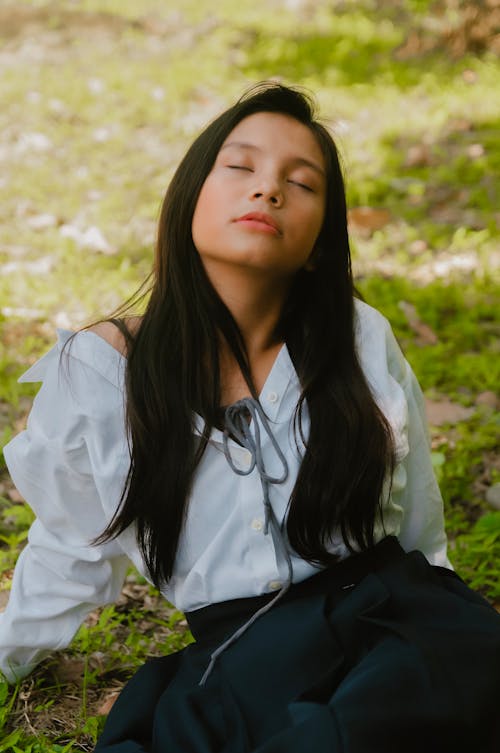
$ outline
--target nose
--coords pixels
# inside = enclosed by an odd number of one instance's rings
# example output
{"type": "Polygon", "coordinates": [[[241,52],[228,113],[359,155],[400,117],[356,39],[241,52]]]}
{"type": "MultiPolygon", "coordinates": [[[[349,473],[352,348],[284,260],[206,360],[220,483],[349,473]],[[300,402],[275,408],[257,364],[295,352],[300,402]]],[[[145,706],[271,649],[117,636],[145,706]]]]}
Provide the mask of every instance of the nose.
{"type": "Polygon", "coordinates": [[[280,184],[278,179],[270,176],[266,177],[262,176],[253,187],[252,192],[252,199],[263,199],[276,207],[282,206],[283,201],[283,195],[280,184]]]}

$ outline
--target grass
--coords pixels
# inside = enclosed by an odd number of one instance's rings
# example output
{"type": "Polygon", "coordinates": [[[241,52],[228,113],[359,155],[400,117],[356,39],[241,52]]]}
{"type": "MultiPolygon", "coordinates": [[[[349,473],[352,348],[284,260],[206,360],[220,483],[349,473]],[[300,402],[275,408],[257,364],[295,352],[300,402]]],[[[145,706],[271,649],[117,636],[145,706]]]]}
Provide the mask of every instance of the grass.
{"type": "MultiPolygon", "coordinates": [[[[81,0],[70,3],[23,0],[0,12],[0,134],[0,437],[3,445],[20,429],[37,386],[16,384],[18,376],[53,343],[55,327],[77,327],[112,310],[138,286],[149,270],[160,200],[177,163],[196,132],[254,81],[273,76],[316,92],[322,114],[334,133],[344,158],[349,204],[388,212],[381,226],[352,227],[353,262],[358,284],[367,301],[386,314],[427,395],[472,409],[468,420],[432,427],[433,457],[444,496],[452,562],[468,582],[499,605],[498,559],[500,554],[500,514],[485,503],[486,488],[500,481],[497,452],[498,414],[478,397],[498,388],[498,186],[493,177],[498,173],[498,60],[488,53],[455,58],[437,45],[408,55],[404,48],[410,32],[424,26],[429,2],[380,3],[375,0],[261,3],[249,0],[213,2],[186,0],[167,6],[158,0],[81,0]],[[408,316],[408,305],[436,337],[423,342],[408,316]],[[100,248],[88,243],[92,227],[104,238],[100,248]]],[[[54,655],[15,689],[0,683],[0,753],[91,750],[115,692],[146,657],[175,650],[190,640],[183,618],[131,570],[120,602],[91,615],[67,651],[54,655]]],[[[33,517],[22,501],[13,496],[0,454],[0,595],[9,588],[13,565],[33,517]]]]}

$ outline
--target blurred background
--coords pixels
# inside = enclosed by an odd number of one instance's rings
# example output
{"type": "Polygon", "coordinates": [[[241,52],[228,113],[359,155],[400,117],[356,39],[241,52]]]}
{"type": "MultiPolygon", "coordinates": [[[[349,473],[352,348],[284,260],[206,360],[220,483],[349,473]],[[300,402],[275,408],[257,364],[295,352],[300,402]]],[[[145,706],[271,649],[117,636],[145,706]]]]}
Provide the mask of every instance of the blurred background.
{"type": "MultiPolygon", "coordinates": [[[[434,464],[444,493],[452,559],[461,574],[493,601],[500,604],[500,460],[498,454],[499,323],[500,0],[99,0],[1,2],[0,10],[0,446],[23,426],[36,386],[16,384],[18,376],[54,341],[56,327],[75,328],[108,314],[137,288],[150,269],[160,202],[176,165],[199,130],[253,83],[270,78],[308,88],[315,95],[323,120],[330,126],[344,159],[354,268],[358,287],[367,301],[387,315],[425,391],[431,426],[434,464]]],[[[112,671],[118,659],[109,648],[91,649],[87,631],[64,660],[81,668],[58,676],[58,683],[77,682],[78,710],[70,724],[66,706],[59,729],[49,720],[52,713],[36,693],[48,680],[42,671],[31,691],[29,725],[21,719],[20,702],[0,689],[0,725],[10,750],[36,732],[89,751],[100,721],[103,687],[97,680],[89,705],[79,683],[91,655],[103,653],[113,683],[123,678],[112,671]]],[[[32,515],[10,482],[0,458],[0,604],[8,592],[13,564],[32,515]]],[[[164,612],[165,641],[183,640],[182,616],[164,612]]],[[[104,612],[118,631],[132,614],[130,592],[117,612],[104,612]]],[[[146,647],[129,650],[129,669],[158,644],[158,622],[146,647]]],[[[153,594],[130,576],[141,609],[153,594]]]]}

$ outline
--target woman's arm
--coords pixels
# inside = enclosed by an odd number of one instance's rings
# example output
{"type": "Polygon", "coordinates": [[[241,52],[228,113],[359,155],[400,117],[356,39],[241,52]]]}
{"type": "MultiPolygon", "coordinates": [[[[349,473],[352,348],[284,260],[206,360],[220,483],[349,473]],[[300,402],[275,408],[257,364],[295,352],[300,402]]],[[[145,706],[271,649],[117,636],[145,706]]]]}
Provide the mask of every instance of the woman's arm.
{"type": "Polygon", "coordinates": [[[430,442],[423,395],[414,373],[403,355],[387,322],[386,333],[386,351],[389,372],[402,388],[406,400],[407,410],[406,433],[409,451],[396,467],[393,482],[392,497],[393,503],[401,507],[404,513],[398,538],[405,550],[418,549],[424,553],[431,564],[451,567],[447,554],[447,541],[444,524],[443,503],[432,465],[430,442]]]}
{"type": "Polygon", "coordinates": [[[3,450],[13,482],[38,517],[29,531],[28,543],[17,562],[7,609],[0,617],[0,668],[9,681],[15,681],[29,673],[50,651],[67,646],[86,615],[97,606],[117,600],[129,561],[116,540],[101,546],[90,545],[91,540],[103,530],[107,523],[100,497],[103,475],[123,451],[124,435],[122,424],[121,399],[116,387],[93,368],[70,356],[60,358],[61,342],[38,365],[37,380],[43,377],[43,384],[34,402],[25,431],[13,439],[3,450]]]}
{"type": "Polygon", "coordinates": [[[375,309],[357,299],[356,303],[357,321],[357,345],[360,362],[378,405],[388,420],[393,432],[396,455],[396,464],[392,482],[391,494],[384,508],[384,521],[389,524],[389,532],[396,532],[404,550],[420,549],[432,564],[451,567],[446,554],[447,543],[444,525],[443,504],[432,466],[430,447],[423,396],[413,371],[401,351],[387,319],[375,309]]]}

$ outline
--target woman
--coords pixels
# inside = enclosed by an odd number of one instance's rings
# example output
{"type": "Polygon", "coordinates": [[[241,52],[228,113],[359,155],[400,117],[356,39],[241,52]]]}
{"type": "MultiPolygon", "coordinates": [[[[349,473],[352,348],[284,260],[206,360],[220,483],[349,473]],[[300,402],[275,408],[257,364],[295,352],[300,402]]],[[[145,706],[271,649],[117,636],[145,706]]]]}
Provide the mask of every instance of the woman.
{"type": "Polygon", "coordinates": [[[130,682],[113,709],[96,750],[102,753],[138,751],[257,752],[327,751],[336,753],[487,750],[495,744],[494,709],[500,657],[499,616],[455,576],[447,559],[441,500],[431,467],[419,388],[382,315],[353,297],[343,180],[334,143],[302,93],[278,84],[265,84],[251,91],[205,129],[186,154],[167,191],[160,220],[152,288],[144,317],[114,319],[72,336],[62,333],[61,343],[23,378],[43,381],[25,431],[4,449],[15,484],[39,515],[16,569],[9,606],[0,626],[0,643],[3,671],[25,673],[48,651],[67,644],[89,609],[118,597],[128,557],[186,616],[197,642],[179,653],[147,663],[130,682]]]}

